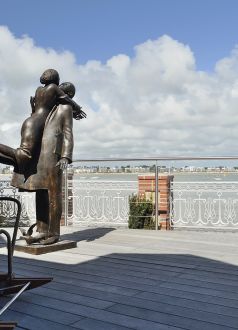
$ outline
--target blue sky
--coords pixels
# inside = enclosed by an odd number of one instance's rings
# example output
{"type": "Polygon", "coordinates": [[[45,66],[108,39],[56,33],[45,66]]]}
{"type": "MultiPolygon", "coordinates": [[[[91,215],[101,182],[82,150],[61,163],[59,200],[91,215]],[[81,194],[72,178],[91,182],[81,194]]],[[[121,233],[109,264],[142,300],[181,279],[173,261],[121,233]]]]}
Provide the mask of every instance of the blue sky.
{"type": "Polygon", "coordinates": [[[196,57],[196,65],[199,70],[212,71],[217,60],[228,55],[238,42],[238,0],[232,0],[69,0],[65,1],[53,0],[43,0],[39,1],[29,0],[8,0],[1,1],[0,24],[8,26],[12,33],[17,37],[26,34],[35,40],[36,45],[45,48],[50,47],[59,51],[67,49],[73,52],[76,56],[78,64],[82,64],[91,59],[99,60],[104,62],[116,54],[122,53],[133,56],[134,46],[144,42],[149,39],[156,39],[162,35],[167,34],[178,41],[189,45],[196,57]]]}
{"type": "Polygon", "coordinates": [[[29,99],[39,84],[39,78],[44,69],[52,67],[58,70],[62,81],[71,81],[75,84],[77,92],[75,98],[87,114],[87,119],[74,123],[75,146],[74,151],[74,158],[119,157],[139,157],[161,155],[195,156],[212,155],[237,155],[238,99],[238,0],[56,0],[2,0],[0,15],[0,106],[1,110],[0,141],[13,147],[19,146],[20,131],[23,120],[30,115],[29,99]]]}

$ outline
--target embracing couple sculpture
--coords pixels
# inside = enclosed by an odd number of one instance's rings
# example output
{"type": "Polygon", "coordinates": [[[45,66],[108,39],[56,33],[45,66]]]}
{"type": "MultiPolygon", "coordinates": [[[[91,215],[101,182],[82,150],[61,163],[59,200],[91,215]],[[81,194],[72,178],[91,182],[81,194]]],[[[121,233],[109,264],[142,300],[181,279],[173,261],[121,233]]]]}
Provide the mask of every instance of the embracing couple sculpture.
{"type": "Polygon", "coordinates": [[[72,122],[73,118],[80,119],[87,117],[78,104],[72,100],[75,93],[75,88],[72,83],[66,82],[59,85],[59,75],[57,71],[52,69],[47,69],[41,76],[40,81],[43,86],[38,87],[33,98],[31,96],[31,102],[32,112],[31,116],[24,121],[21,131],[21,143],[19,148],[15,149],[0,143],[0,163],[14,166],[14,171],[11,184],[15,187],[22,191],[36,192],[36,223],[28,231],[23,233],[25,239],[27,244],[40,243],[45,245],[55,243],[59,240],[60,234],[60,221],[62,213],[62,172],[72,160],[73,143],[72,122]],[[33,235],[33,227],[36,226],[37,233],[33,235]]]}

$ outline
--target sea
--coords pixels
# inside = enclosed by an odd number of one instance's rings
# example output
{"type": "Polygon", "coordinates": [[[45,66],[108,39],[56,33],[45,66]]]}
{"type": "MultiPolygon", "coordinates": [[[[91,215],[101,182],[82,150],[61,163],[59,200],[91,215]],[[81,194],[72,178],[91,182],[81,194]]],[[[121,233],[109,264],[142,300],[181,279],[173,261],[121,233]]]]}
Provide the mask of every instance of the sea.
{"type": "MultiPolygon", "coordinates": [[[[210,172],[212,173],[206,172],[173,172],[169,174],[174,176],[174,182],[200,182],[198,181],[206,182],[212,182],[225,181],[234,182],[238,181],[238,172],[210,172]]],[[[155,175],[151,173],[92,173],[74,174],[74,179],[78,180],[93,181],[138,181],[138,176],[143,175],[155,175]]],[[[11,181],[11,174],[0,174],[0,181],[11,181]]],[[[159,175],[166,175],[169,173],[159,173],[159,175]]]]}
{"type": "MultiPolygon", "coordinates": [[[[238,172],[224,172],[220,173],[214,172],[211,173],[207,172],[174,172],[169,174],[174,176],[174,181],[177,182],[212,182],[225,181],[234,182],[238,181],[238,172]]],[[[148,173],[93,173],[75,174],[73,178],[79,180],[106,181],[138,181],[138,176],[143,175],[153,175],[153,173],[148,173]]],[[[169,173],[159,173],[159,175],[165,175],[169,173]]]]}

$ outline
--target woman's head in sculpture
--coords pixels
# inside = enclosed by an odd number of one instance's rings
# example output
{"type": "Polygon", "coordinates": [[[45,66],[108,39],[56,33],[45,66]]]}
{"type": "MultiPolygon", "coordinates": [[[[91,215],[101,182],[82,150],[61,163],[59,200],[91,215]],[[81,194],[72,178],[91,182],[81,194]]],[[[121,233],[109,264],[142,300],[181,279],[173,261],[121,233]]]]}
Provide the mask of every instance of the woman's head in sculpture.
{"type": "Polygon", "coordinates": [[[72,83],[68,82],[65,82],[59,85],[60,89],[62,89],[66,95],[67,94],[70,98],[73,98],[75,94],[75,87],[72,83]]]}
{"type": "Polygon", "coordinates": [[[43,84],[49,85],[47,84],[53,83],[57,85],[59,85],[59,81],[60,81],[59,75],[57,71],[53,69],[48,69],[44,71],[40,78],[40,82],[43,84]]]}

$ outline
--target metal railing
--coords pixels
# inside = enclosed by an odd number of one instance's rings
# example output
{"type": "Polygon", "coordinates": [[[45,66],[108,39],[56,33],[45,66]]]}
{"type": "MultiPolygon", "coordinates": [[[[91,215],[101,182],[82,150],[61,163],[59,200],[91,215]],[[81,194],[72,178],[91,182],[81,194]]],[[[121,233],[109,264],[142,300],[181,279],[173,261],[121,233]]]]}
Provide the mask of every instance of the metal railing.
{"type": "Polygon", "coordinates": [[[215,182],[213,181],[201,181],[199,182],[175,182],[171,183],[171,187],[170,194],[174,197],[170,199],[171,206],[170,219],[171,226],[176,227],[204,228],[229,228],[231,229],[238,228],[238,182],[220,181],[215,182]]]}
{"type": "MultiPolygon", "coordinates": [[[[171,184],[169,201],[170,205],[169,222],[171,228],[180,227],[219,227],[223,228],[228,227],[238,227],[238,205],[236,199],[238,196],[238,186],[232,192],[234,196],[232,197],[220,188],[224,186],[222,186],[213,182],[213,188],[216,184],[216,195],[214,198],[210,196],[206,186],[208,182],[199,183],[201,189],[196,188],[196,195],[189,187],[187,190],[187,194],[186,198],[183,190],[183,196],[182,191],[178,186],[178,183],[174,182],[171,184]],[[202,183],[205,188],[201,188],[202,183]],[[205,199],[205,189],[207,195],[205,199]]],[[[87,220],[93,223],[93,219],[101,219],[106,218],[104,214],[99,214],[102,209],[107,209],[109,218],[111,217],[112,223],[117,223],[113,218],[113,197],[106,196],[106,191],[105,182],[84,182],[80,183],[87,186],[87,189],[82,187],[81,196],[75,191],[73,196],[71,197],[74,201],[75,211],[81,213],[81,217],[77,217],[75,212],[72,212],[70,216],[66,218],[73,224],[87,220]],[[96,190],[103,194],[97,197],[93,196],[93,187],[97,186],[96,190]],[[88,210],[88,213],[83,213],[83,210],[88,210]],[[107,206],[105,203],[107,200],[107,206]]],[[[85,159],[75,160],[73,164],[80,163],[109,163],[150,162],[154,165],[155,185],[154,212],[150,215],[154,217],[155,225],[155,229],[158,229],[160,224],[158,176],[160,167],[158,163],[170,162],[199,161],[234,161],[238,160],[238,156],[203,156],[199,157],[187,156],[160,156],[156,157],[132,158],[105,158],[85,159]]],[[[124,210],[122,213],[125,219],[124,223],[128,222],[129,211],[128,202],[128,194],[124,199],[124,210]]],[[[120,197],[122,197],[122,190],[118,186],[117,191],[120,197]]],[[[136,193],[135,187],[130,191],[136,193]]],[[[184,183],[188,186],[189,182],[184,183]]],[[[106,185],[110,185],[108,181],[106,185]]],[[[116,184],[114,181],[114,188],[116,184]]],[[[78,186],[78,192],[80,189],[78,186]]],[[[112,186],[110,189],[113,190],[112,186]]]]}
{"type": "MultiPolygon", "coordinates": [[[[11,182],[9,178],[8,180],[0,180],[0,195],[1,197],[5,196],[15,198],[19,200],[22,204],[22,208],[20,218],[20,225],[25,226],[29,225],[34,218],[35,221],[35,211],[34,213],[35,199],[32,194],[23,193],[19,193],[17,189],[11,186],[11,182]]],[[[0,227],[14,226],[16,218],[17,212],[17,208],[16,204],[10,201],[1,201],[0,206],[0,227]]]]}
{"type": "Polygon", "coordinates": [[[65,211],[65,224],[79,224],[88,226],[97,224],[108,225],[112,224],[119,226],[127,226],[129,209],[128,198],[132,193],[137,193],[138,183],[134,181],[125,181],[117,180],[111,181],[106,179],[97,181],[93,180],[80,180],[73,178],[73,180],[69,180],[66,171],[65,176],[65,185],[70,186],[71,188],[71,194],[67,191],[65,202],[65,209],[67,213],[65,211]],[[71,207],[69,207],[69,203],[71,203],[71,207]]]}
{"type": "MultiPolygon", "coordinates": [[[[196,182],[189,181],[183,182],[171,182],[169,201],[170,206],[169,223],[171,228],[184,227],[238,228],[238,182],[229,181],[215,182],[209,180],[196,182]]],[[[68,180],[68,174],[65,170],[65,180],[64,185],[65,197],[64,204],[65,224],[106,225],[122,225],[127,226],[129,217],[129,197],[133,194],[138,194],[138,185],[137,181],[125,180],[124,181],[116,180],[111,181],[107,179],[102,180],[68,180]]],[[[72,164],[103,163],[109,163],[113,164],[134,162],[149,163],[154,168],[155,184],[155,188],[153,200],[153,212],[147,216],[152,217],[155,224],[155,229],[159,229],[160,221],[160,203],[158,181],[158,175],[160,175],[160,168],[162,164],[174,162],[207,161],[238,161],[238,156],[204,156],[200,157],[182,156],[157,156],[159,157],[129,158],[105,158],[85,159],[75,160],[72,164]]],[[[24,193],[18,193],[16,189],[10,186],[10,181],[0,181],[0,195],[5,195],[19,198],[23,204],[22,220],[35,222],[35,213],[34,194],[24,193]]],[[[13,215],[14,211],[9,207],[0,207],[0,215],[13,215]]]]}

